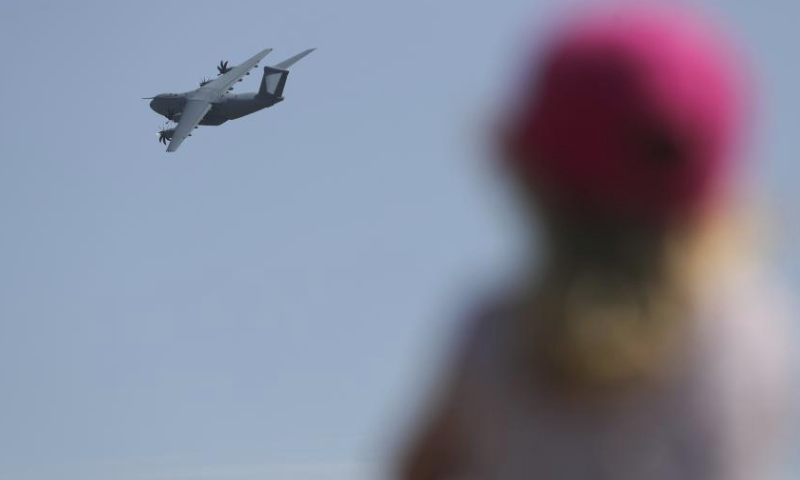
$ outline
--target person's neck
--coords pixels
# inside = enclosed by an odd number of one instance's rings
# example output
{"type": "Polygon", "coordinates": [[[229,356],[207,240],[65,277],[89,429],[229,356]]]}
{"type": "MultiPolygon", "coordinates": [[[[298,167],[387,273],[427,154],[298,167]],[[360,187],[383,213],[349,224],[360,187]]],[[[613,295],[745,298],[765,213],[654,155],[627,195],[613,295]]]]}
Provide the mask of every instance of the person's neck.
{"type": "Polygon", "coordinates": [[[629,278],[633,281],[654,281],[664,274],[666,255],[669,245],[668,237],[662,230],[655,228],[628,228],[576,222],[563,222],[553,228],[546,254],[545,267],[546,277],[559,278],[567,281],[575,276],[590,272],[597,275],[622,276],[629,278]]]}

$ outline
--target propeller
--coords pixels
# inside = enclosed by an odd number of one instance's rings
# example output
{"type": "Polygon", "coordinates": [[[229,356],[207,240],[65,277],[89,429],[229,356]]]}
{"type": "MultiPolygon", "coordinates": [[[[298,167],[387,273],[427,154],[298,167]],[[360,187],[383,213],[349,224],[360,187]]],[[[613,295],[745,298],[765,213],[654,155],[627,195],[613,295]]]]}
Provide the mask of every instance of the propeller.
{"type": "Polygon", "coordinates": [[[233,67],[228,67],[228,61],[220,61],[220,63],[218,67],[217,65],[218,75],[221,75],[226,73],[233,69],[233,67]]]}
{"type": "Polygon", "coordinates": [[[159,142],[165,145],[167,144],[168,140],[171,140],[174,134],[175,130],[174,128],[167,128],[166,123],[157,133],[159,142]]]}
{"type": "Polygon", "coordinates": [[[202,80],[199,82],[199,86],[201,87],[211,82],[211,79],[208,78],[204,76],[202,80]]]}

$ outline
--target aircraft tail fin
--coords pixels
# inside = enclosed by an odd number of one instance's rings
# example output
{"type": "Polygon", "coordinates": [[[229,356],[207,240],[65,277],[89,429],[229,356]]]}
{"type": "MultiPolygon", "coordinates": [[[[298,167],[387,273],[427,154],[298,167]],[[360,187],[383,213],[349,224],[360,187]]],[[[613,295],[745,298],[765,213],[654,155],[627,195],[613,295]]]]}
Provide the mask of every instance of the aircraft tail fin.
{"type": "Polygon", "coordinates": [[[304,51],[284,61],[270,67],[264,67],[264,74],[258,94],[260,96],[272,96],[282,98],[284,89],[289,72],[288,68],[315,50],[313,48],[304,51]]]}
{"type": "Polygon", "coordinates": [[[283,96],[283,92],[289,72],[288,71],[271,67],[264,67],[264,74],[262,78],[261,85],[258,94],[260,96],[268,96],[281,97],[283,96]]]}

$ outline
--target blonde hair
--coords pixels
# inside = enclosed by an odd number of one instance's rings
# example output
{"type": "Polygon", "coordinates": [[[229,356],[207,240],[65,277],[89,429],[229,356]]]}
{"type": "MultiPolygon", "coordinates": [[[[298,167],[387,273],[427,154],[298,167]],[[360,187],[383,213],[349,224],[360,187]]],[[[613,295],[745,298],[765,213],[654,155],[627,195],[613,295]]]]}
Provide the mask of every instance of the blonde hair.
{"type": "Polygon", "coordinates": [[[697,303],[710,279],[733,262],[744,260],[752,245],[741,242],[740,231],[728,217],[714,214],[688,224],[624,228],[561,219],[550,223],[552,258],[535,296],[535,309],[539,318],[535,332],[539,365],[554,384],[576,390],[613,389],[666,374],[681,360],[682,339],[690,327],[697,303]]]}

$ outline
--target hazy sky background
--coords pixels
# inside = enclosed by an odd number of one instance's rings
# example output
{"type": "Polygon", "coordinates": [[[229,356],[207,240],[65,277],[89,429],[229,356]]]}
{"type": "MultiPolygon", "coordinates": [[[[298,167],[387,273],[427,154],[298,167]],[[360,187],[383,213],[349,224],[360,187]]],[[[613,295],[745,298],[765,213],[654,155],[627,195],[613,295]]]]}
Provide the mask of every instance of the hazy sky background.
{"type": "MultiPolygon", "coordinates": [[[[502,187],[491,168],[486,143],[493,108],[509,83],[523,42],[548,20],[552,2],[464,0],[183,2],[162,0],[142,2],[5,2],[0,9],[1,98],[0,159],[0,480],[369,480],[433,369],[445,336],[473,297],[509,270],[521,247],[502,187]],[[310,46],[320,49],[293,67],[283,104],[220,127],[201,127],[175,154],[166,155],[155,134],[162,121],[140,97],[189,90],[223,58],[235,64],[267,46],[275,49],[264,64],[275,63],[310,46]]],[[[800,110],[798,3],[793,1],[703,1],[737,29],[762,72],[764,120],[754,157],[763,162],[763,184],[782,215],[797,203],[797,115],[800,110]]],[[[797,281],[798,250],[788,247],[783,257],[787,272],[797,281]]],[[[256,91],[260,75],[250,75],[236,90],[256,91]]]]}

